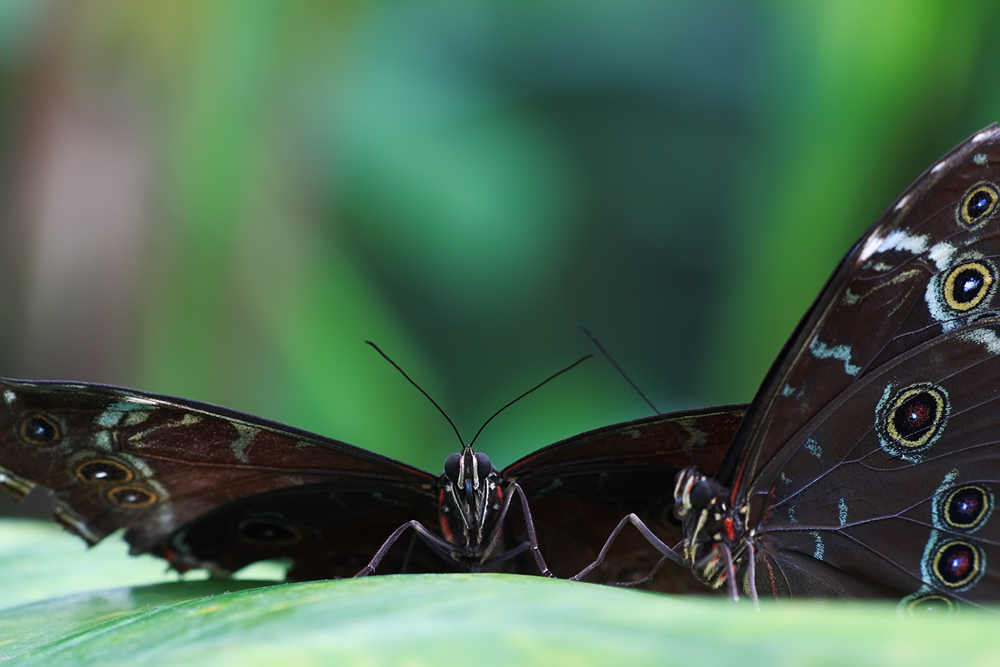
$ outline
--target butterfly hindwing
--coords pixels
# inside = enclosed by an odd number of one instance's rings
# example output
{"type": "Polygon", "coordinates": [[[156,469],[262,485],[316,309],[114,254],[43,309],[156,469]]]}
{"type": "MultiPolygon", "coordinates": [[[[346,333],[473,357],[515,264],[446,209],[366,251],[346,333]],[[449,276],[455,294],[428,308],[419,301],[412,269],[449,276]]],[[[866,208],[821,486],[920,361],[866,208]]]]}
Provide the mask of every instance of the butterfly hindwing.
{"type": "Polygon", "coordinates": [[[990,318],[947,332],[894,359],[858,381],[819,414],[787,446],[788,457],[776,457],[760,476],[775,480],[767,494],[751,498],[751,514],[764,516],[758,550],[757,589],[781,596],[902,597],[920,592],[971,602],[1000,599],[1000,523],[992,515],[995,491],[1000,485],[1000,394],[994,387],[1000,374],[1000,320],[990,318]]]}

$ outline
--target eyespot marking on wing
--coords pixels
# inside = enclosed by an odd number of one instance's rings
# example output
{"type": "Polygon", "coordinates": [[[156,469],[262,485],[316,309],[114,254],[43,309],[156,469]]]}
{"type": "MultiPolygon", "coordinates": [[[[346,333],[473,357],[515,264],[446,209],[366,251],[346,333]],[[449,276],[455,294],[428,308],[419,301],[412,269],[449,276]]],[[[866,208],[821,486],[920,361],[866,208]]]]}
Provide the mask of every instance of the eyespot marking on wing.
{"type": "Polygon", "coordinates": [[[899,457],[912,462],[919,462],[925,452],[933,446],[945,429],[950,411],[950,406],[947,393],[942,387],[925,382],[911,384],[896,391],[891,383],[887,385],[875,409],[875,419],[876,431],[883,450],[892,457],[899,457]]]}
{"type": "Polygon", "coordinates": [[[903,598],[896,609],[899,614],[905,613],[909,615],[930,614],[937,616],[942,614],[949,615],[955,611],[955,605],[950,599],[935,592],[931,587],[924,585],[918,592],[903,598]]]}
{"type": "Polygon", "coordinates": [[[87,483],[121,483],[130,482],[134,477],[133,471],[128,467],[120,462],[109,459],[95,459],[86,462],[76,467],[75,472],[80,480],[87,483]]]}
{"type": "Polygon", "coordinates": [[[147,507],[156,503],[158,499],[157,494],[142,485],[136,484],[131,484],[127,485],[114,487],[108,490],[105,495],[106,499],[115,507],[126,509],[134,509],[147,507]]]}
{"type": "Polygon", "coordinates": [[[20,420],[15,427],[15,433],[21,442],[32,447],[47,447],[59,443],[62,439],[64,430],[52,416],[39,412],[34,412],[20,420]]]}
{"type": "Polygon", "coordinates": [[[952,539],[934,545],[928,569],[936,583],[962,592],[971,588],[977,583],[984,573],[986,564],[986,554],[980,547],[966,540],[952,539]]]}
{"type": "Polygon", "coordinates": [[[952,258],[953,265],[934,275],[925,288],[924,299],[930,316],[940,323],[945,332],[968,322],[970,317],[993,309],[997,285],[1000,281],[996,267],[991,260],[983,258],[979,252],[967,252],[960,256],[952,258]]]}
{"type": "Polygon", "coordinates": [[[980,181],[966,191],[955,210],[955,218],[960,227],[970,230],[978,229],[995,216],[1000,205],[1000,189],[993,183],[986,181],[980,181]]]}
{"type": "Polygon", "coordinates": [[[995,291],[997,271],[993,263],[985,259],[981,259],[976,261],[966,262],[954,268],[946,274],[942,288],[945,303],[954,310],[963,312],[971,310],[988,301],[995,291]]]}
{"type": "Polygon", "coordinates": [[[942,528],[960,531],[971,534],[983,527],[991,515],[995,504],[992,492],[985,484],[966,484],[947,489],[942,493],[936,494],[933,508],[935,525],[940,523],[942,528]]]}

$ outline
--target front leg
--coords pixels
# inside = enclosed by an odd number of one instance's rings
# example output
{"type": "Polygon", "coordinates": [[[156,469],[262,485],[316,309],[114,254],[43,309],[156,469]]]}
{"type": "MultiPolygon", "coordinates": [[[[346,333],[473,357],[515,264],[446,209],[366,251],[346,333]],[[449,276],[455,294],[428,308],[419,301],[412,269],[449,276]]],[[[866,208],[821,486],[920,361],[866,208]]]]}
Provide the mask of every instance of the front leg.
{"type": "Polygon", "coordinates": [[[509,560],[529,549],[542,576],[555,578],[554,574],[549,570],[538,545],[537,537],[526,496],[520,486],[515,482],[511,482],[508,488],[508,492],[504,496],[504,502],[496,523],[496,528],[492,539],[496,539],[496,535],[501,531],[509,508],[515,494],[519,497],[525,523],[528,539],[514,548],[492,557],[485,561],[482,565],[487,566],[509,560]]]}

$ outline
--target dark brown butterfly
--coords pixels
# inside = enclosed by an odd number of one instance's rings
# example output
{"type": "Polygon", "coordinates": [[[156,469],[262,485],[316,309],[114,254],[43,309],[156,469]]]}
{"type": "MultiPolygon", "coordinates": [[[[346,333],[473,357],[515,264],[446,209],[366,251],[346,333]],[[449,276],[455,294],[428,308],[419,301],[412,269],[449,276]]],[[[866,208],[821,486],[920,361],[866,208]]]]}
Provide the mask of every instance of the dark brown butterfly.
{"type": "Polygon", "coordinates": [[[675,495],[685,534],[684,555],[699,580],[748,595],[783,597],[819,596],[895,598],[907,610],[1000,600],[1000,516],[993,517],[1000,474],[1000,310],[997,296],[1000,237],[1000,134],[995,124],[971,137],[922,174],[886,211],[847,254],[772,366],[716,474],[689,468],[678,476],[675,495]]]}
{"type": "MultiPolygon", "coordinates": [[[[682,536],[672,513],[673,497],[662,489],[689,462],[692,444],[707,469],[715,469],[742,417],[743,405],[658,416],[588,432],[538,450],[498,473],[485,455],[468,448],[449,457],[439,477],[352,445],[205,403],[94,384],[0,380],[0,486],[20,499],[36,484],[53,489],[56,520],[92,544],[122,527],[133,554],[152,552],[180,571],[204,567],[217,574],[228,574],[260,559],[290,559],[289,578],[301,580],[355,575],[369,563],[380,573],[502,570],[538,574],[546,567],[542,552],[556,576],[570,576],[594,560],[606,534],[625,513],[634,512],[643,518],[661,540],[676,543],[682,536]],[[407,531],[420,539],[396,540],[407,531]],[[531,534],[530,507],[538,537],[531,534]]],[[[626,542],[592,575],[597,582],[629,581],[647,575],[661,557],[647,541],[626,542]]],[[[661,573],[652,584],[658,590],[677,591],[699,586],[685,569],[661,573]]]]}

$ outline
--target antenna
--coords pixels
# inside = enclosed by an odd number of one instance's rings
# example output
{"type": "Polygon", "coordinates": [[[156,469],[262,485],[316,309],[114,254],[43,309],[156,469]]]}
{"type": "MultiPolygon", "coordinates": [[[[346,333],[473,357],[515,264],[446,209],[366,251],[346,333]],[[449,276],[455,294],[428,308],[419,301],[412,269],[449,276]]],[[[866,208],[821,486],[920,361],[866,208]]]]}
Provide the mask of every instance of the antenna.
{"type": "Polygon", "coordinates": [[[577,322],[573,324],[586,335],[587,335],[599,350],[614,367],[619,373],[651,408],[657,414],[662,414],[651,401],[638,387],[630,378],[619,365],[591,331],[581,323],[577,322]]]}
{"type": "MultiPolygon", "coordinates": [[[[588,336],[595,345],[619,373],[651,408],[658,415],[663,415],[650,400],[629,377],[591,331],[581,323],[577,322],[573,324],[586,335],[588,336]]],[[[687,441],[677,427],[670,421],[665,421],[666,425],[672,430],[688,454],[691,460],[692,466],[697,467],[692,448],[687,446],[687,441]]],[[[702,437],[696,442],[696,446],[700,448],[704,442],[704,437],[702,437]]]]}
{"type": "Polygon", "coordinates": [[[373,348],[415,387],[434,405],[445,418],[452,427],[464,449],[465,444],[458,429],[454,423],[439,404],[424,390],[397,364],[374,343],[366,340],[365,343],[369,345],[373,348]]]}
{"type": "MultiPolygon", "coordinates": [[[[570,365],[555,373],[509,402],[498,410],[482,425],[468,445],[470,449],[487,424],[507,408],[560,375],[570,370],[584,361],[595,356],[589,353],[570,365]]],[[[466,447],[457,427],[440,405],[397,364],[373,342],[368,340],[364,342],[373,348],[428,399],[446,419],[453,429],[463,447],[466,447]]]]}
{"type": "Polygon", "coordinates": [[[471,447],[483,430],[487,424],[491,421],[504,410],[557,377],[580,364],[584,361],[595,356],[592,354],[588,354],[578,360],[570,365],[555,373],[532,388],[528,390],[509,402],[494,413],[479,429],[469,445],[471,447]]]}

